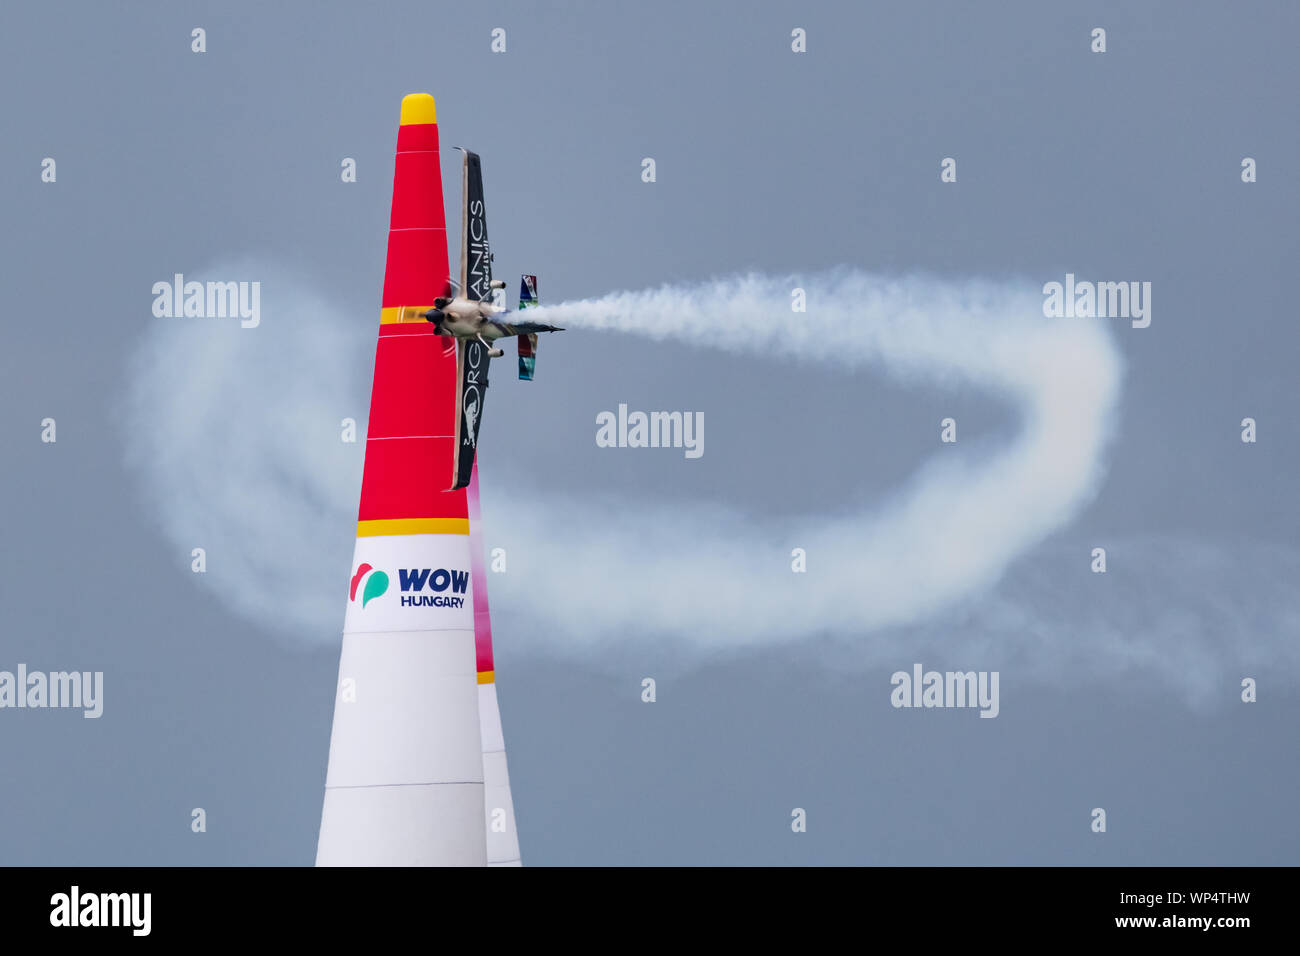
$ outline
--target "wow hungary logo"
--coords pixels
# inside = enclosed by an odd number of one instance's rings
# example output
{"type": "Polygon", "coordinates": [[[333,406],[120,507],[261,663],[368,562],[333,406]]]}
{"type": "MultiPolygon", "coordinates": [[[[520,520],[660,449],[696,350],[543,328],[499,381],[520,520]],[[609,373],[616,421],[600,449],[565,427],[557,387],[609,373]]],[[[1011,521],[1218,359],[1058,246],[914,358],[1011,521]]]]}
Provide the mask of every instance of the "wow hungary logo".
{"type": "Polygon", "coordinates": [[[389,585],[389,577],[385,572],[374,570],[372,566],[367,563],[362,563],[357,570],[351,580],[350,593],[350,600],[354,602],[357,598],[358,587],[363,578],[367,579],[362,594],[362,607],[364,608],[369,601],[384,594],[387,590],[389,585]]]}
{"type": "MultiPolygon", "coordinates": [[[[399,569],[400,607],[431,607],[459,609],[467,605],[470,571],[443,568],[425,569],[399,569]],[[420,593],[427,590],[434,593],[420,593]]],[[[384,595],[389,589],[390,577],[367,563],[361,563],[351,580],[350,600],[355,602],[363,579],[365,584],[361,592],[361,601],[363,609],[373,599],[384,595]]]]}

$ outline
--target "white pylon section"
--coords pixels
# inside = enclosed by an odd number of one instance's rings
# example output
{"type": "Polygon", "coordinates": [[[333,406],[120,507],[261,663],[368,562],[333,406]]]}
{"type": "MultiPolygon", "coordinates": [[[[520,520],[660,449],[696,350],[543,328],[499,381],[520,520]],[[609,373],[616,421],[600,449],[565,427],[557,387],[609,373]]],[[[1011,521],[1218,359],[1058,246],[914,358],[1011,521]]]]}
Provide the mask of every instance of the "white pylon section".
{"type": "Polygon", "coordinates": [[[502,726],[496,689],[490,613],[488,598],[487,570],[477,466],[476,461],[467,491],[467,507],[470,520],[471,555],[474,586],[474,611],[478,644],[480,733],[482,742],[482,758],[485,784],[484,803],[488,861],[490,866],[521,866],[521,857],[507,766],[502,726]]]}
{"type": "Polygon", "coordinates": [[[487,860],[489,866],[522,866],[507,766],[507,762],[495,683],[479,684],[479,708],[485,806],[485,823],[487,831],[487,860]]]}
{"type": "Polygon", "coordinates": [[[486,865],[485,793],[468,535],[415,534],[358,537],[346,618],[317,859],[317,866],[431,866],[486,865]]]}

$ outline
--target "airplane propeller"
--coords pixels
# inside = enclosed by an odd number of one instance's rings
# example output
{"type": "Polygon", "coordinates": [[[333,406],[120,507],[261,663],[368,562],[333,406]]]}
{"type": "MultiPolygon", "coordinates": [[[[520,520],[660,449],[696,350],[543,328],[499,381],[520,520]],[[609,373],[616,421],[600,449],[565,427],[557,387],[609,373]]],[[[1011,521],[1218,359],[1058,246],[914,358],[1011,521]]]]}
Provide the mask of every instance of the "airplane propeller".
{"type": "Polygon", "coordinates": [[[460,293],[459,283],[449,277],[443,295],[434,299],[433,308],[424,313],[424,317],[438,326],[443,318],[442,310],[454,300],[460,293]]]}

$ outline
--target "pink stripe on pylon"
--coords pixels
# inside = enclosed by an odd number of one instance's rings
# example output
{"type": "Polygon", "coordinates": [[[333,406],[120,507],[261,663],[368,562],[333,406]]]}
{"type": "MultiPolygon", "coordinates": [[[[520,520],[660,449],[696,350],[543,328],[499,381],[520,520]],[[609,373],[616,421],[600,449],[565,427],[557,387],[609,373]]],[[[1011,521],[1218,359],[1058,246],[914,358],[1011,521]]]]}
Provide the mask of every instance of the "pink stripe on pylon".
{"type": "Polygon", "coordinates": [[[487,572],[482,531],[477,465],[475,461],[466,491],[470,531],[471,568],[474,611],[477,670],[479,674],[491,674],[494,670],[489,606],[486,579],[487,572]]]}

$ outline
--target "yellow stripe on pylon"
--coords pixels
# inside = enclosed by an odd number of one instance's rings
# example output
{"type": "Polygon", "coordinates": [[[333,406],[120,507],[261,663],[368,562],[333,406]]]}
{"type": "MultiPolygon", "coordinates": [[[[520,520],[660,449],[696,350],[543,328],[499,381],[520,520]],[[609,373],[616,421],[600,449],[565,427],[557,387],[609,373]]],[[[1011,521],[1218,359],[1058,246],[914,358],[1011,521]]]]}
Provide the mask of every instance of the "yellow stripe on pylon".
{"type": "Polygon", "coordinates": [[[431,304],[424,306],[412,306],[390,307],[381,308],[381,324],[392,324],[406,322],[427,322],[423,314],[433,307],[431,304]]]}
{"type": "Polygon", "coordinates": [[[357,536],[362,537],[395,535],[435,534],[446,535],[469,535],[469,518],[411,518],[409,519],[382,519],[359,521],[357,527],[357,536]]]}

